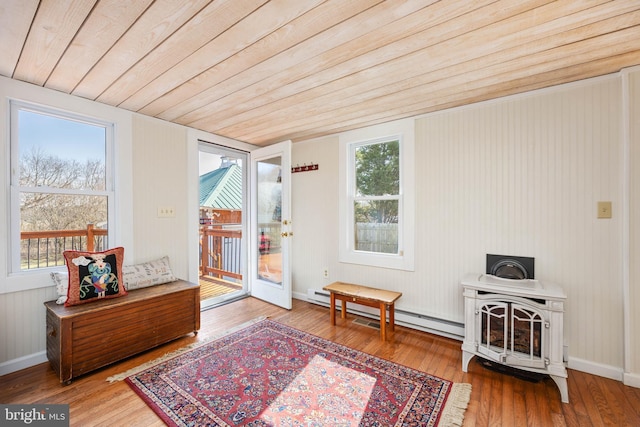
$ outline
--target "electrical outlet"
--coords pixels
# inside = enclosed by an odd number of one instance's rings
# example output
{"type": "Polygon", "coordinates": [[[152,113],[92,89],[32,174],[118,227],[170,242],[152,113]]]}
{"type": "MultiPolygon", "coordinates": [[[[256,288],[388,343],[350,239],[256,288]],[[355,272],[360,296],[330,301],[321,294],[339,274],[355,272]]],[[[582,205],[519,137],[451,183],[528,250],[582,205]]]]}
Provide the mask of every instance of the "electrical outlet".
{"type": "Polygon", "coordinates": [[[163,207],[158,207],[157,212],[157,217],[160,218],[171,218],[175,217],[175,211],[174,207],[170,206],[167,206],[163,207]]]}
{"type": "Polygon", "coordinates": [[[324,278],[326,279],[329,278],[329,271],[327,267],[324,267],[322,271],[323,277],[324,278]]]}

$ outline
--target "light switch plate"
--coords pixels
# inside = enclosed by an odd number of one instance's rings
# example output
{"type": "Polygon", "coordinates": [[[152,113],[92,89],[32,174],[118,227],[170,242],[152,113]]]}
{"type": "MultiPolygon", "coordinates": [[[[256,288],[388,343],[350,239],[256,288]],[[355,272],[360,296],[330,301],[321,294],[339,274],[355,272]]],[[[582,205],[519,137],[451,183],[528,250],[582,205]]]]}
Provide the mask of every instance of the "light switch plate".
{"type": "Polygon", "coordinates": [[[170,206],[166,206],[162,207],[158,207],[157,212],[157,217],[160,218],[171,218],[175,217],[175,211],[174,207],[170,206]]]}
{"type": "Polygon", "coordinates": [[[597,207],[597,218],[602,219],[612,218],[612,203],[609,201],[599,201],[597,207]]]}

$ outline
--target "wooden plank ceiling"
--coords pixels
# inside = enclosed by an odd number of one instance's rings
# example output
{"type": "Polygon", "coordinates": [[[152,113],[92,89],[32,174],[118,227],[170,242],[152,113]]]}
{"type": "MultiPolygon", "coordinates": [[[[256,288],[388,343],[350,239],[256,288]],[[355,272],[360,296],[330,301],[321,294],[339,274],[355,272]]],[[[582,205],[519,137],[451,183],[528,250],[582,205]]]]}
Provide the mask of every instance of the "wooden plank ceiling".
{"type": "Polygon", "coordinates": [[[640,0],[578,0],[556,1],[524,0],[269,0],[1,0],[0,5],[0,74],[5,76],[258,145],[266,145],[286,139],[296,141],[609,73],[640,63],[640,0]]]}

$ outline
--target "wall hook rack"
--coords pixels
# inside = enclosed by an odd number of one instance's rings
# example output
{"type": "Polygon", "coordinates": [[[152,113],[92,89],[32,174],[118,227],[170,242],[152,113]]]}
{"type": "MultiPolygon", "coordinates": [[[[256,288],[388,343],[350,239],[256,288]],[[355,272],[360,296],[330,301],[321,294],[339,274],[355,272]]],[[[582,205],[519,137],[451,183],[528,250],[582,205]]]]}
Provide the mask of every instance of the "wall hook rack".
{"type": "Polygon", "coordinates": [[[312,164],[308,165],[306,163],[301,166],[297,164],[296,165],[296,166],[291,168],[291,173],[305,172],[318,170],[320,165],[316,164],[312,164]]]}

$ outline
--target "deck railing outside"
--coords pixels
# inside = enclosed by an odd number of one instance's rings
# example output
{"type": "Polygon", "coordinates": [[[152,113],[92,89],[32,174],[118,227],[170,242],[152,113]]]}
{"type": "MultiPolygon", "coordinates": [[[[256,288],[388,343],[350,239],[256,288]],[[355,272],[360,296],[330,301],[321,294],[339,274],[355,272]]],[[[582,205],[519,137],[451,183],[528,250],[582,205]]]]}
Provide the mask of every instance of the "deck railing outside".
{"type": "MultiPolygon", "coordinates": [[[[200,225],[200,275],[221,279],[235,279],[240,282],[242,278],[242,231],[241,224],[200,225]]],[[[270,250],[277,252],[280,247],[280,238],[278,226],[267,222],[267,224],[260,224],[259,228],[269,239],[270,250]]]]}
{"type": "Polygon", "coordinates": [[[201,276],[208,276],[223,279],[231,279],[242,280],[241,262],[242,240],[242,231],[240,225],[233,225],[223,228],[220,226],[200,226],[201,253],[200,262],[200,272],[201,276]]]}
{"type": "Polygon", "coordinates": [[[102,251],[108,248],[108,229],[95,228],[93,224],[88,224],[86,229],[68,230],[28,231],[21,232],[21,270],[29,269],[60,266],[65,264],[63,253],[66,250],[97,251],[102,251]]]}
{"type": "MultiPolygon", "coordinates": [[[[72,230],[57,230],[21,232],[21,261],[22,269],[30,269],[48,267],[61,266],[65,264],[63,252],[67,250],[100,251],[108,249],[108,230],[96,228],[90,223],[86,229],[72,230]]],[[[242,281],[242,233],[241,224],[220,226],[200,226],[201,255],[199,263],[201,276],[207,276],[227,280],[242,281]]],[[[277,241],[272,243],[272,247],[278,246],[277,241]]]]}

